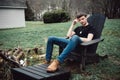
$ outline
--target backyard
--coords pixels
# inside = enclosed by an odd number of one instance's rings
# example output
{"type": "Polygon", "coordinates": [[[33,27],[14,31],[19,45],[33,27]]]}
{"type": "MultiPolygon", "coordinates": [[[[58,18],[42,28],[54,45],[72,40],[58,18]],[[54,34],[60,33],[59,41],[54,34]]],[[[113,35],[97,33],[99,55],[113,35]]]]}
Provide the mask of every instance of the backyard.
{"type": "MultiPolygon", "coordinates": [[[[71,21],[62,23],[60,23],[44,24],[43,22],[35,21],[28,21],[30,22],[26,22],[26,27],[22,28],[6,29],[4,29],[0,30],[0,49],[3,50],[7,50],[16,48],[20,47],[22,49],[26,52],[26,50],[31,49],[38,48],[38,52],[37,54],[31,53],[26,55],[33,57],[32,58],[31,63],[28,65],[34,65],[42,63],[43,60],[39,59],[38,55],[45,54],[46,47],[46,43],[49,36],[52,36],[65,37],[68,30],[71,24],[71,21]]],[[[73,72],[72,77],[71,75],[71,80],[120,80],[120,42],[120,19],[106,19],[106,20],[102,35],[102,38],[104,38],[104,41],[100,43],[98,47],[97,52],[100,55],[108,55],[108,58],[102,61],[99,62],[101,63],[95,64],[87,65],[85,73],[78,74],[73,72]]],[[[54,46],[54,55],[53,57],[54,59],[57,54],[58,56],[58,47],[56,46],[54,46]]],[[[78,23],[77,25],[79,25],[78,23]]]]}

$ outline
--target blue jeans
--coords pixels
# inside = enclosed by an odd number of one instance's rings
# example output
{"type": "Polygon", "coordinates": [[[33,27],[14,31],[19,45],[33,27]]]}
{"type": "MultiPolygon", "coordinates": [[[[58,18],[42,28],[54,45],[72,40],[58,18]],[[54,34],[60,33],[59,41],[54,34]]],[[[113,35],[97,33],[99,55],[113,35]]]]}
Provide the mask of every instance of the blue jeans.
{"type": "Polygon", "coordinates": [[[57,60],[61,63],[62,63],[69,53],[73,50],[81,43],[82,43],[81,38],[80,40],[79,36],[75,35],[73,35],[70,39],[62,38],[51,36],[48,38],[46,50],[46,60],[49,61],[51,60],[53,49],[53,45],[55,44],[63,48],[64,48],[64,49],[61,54],[57,57],[57,60]]]}

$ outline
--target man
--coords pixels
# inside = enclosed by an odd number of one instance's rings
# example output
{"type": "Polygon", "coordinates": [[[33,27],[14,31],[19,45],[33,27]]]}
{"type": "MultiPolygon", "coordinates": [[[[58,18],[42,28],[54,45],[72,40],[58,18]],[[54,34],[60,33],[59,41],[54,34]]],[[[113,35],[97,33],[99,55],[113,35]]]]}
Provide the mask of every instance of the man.
{"type": "Polygon", "coordinates": [[[72,50],[75,50],[76,48],[80,43],[89,41],[93,39],[94,35],[94,28],[92,26],[91,27],[87,21],[87,15],[83,14],[79,14],[81,15],[77,15],[76,19],[74,19],[69,29],[67,34],[67,38],[60,38],[52,36],[48,38],[46,53],[46,63],[50,63],[53,49],[53,45],[55,44],[59,46],[64,48],[64,49],[61,54],[57,57],[57,59],[52,62],[47,68],[47,72],[55,72],[58,68],[59,64],[64,62],[64,60],[72,50]],[[77,22],[80,22],[82,26],[78,26],[78,27],[74,29],[74,32],[73,29],[74,27],[77,22]]]}

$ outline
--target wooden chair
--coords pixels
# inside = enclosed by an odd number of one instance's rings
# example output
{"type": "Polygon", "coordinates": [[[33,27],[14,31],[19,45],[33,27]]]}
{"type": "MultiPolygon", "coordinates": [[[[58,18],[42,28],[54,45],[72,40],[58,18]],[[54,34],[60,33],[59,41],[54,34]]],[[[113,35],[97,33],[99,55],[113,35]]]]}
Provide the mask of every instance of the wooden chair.
{"type": "MultiPolygon", "coordinates": [[[[96,59],[98,61],[99,56],[97,55],[96,54],[97,47],[99,42],[104,40],[101,38],[101,34],[103,29],[106,17],[102,14],[92,14],[88,19],[89,24],[95,27],[95,34],[93,40],[92,40],[88,42],[81,43],[80,46],[77,51],[76,51],[72,51],[68,57],[66,59],[78,61],[80,62],[80,68],[81,66],[84,71],[85,69],[85,64],[90,61],[95,62],[94,59],[96,59]],[[80,52],[77,52],[79,51],[80,49],[80,52]]],[[[63,49],[60,47],[59,48],[59,53],[61,53],[63,49]]]]}

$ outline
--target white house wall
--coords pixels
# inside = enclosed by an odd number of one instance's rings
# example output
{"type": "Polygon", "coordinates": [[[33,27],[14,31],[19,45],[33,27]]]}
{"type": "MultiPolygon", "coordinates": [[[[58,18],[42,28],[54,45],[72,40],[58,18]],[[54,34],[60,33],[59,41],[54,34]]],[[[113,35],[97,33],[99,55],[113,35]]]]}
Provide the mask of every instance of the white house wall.
{"type": "Polygon", "coordinates": [[[0,9],[0,29],[9,28],[21,27],[25,27],[25,18],[24,9],[0,9]]]}

